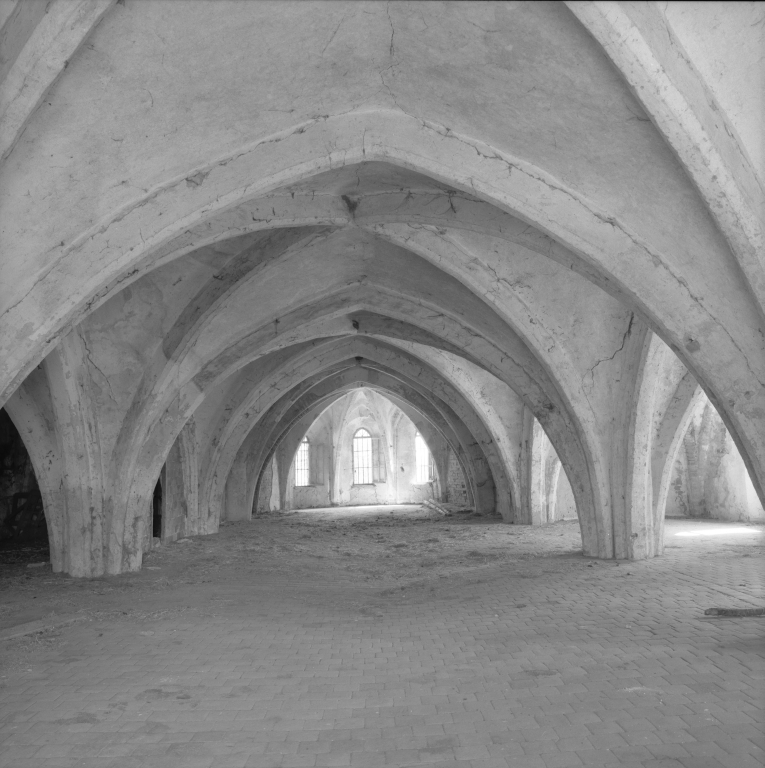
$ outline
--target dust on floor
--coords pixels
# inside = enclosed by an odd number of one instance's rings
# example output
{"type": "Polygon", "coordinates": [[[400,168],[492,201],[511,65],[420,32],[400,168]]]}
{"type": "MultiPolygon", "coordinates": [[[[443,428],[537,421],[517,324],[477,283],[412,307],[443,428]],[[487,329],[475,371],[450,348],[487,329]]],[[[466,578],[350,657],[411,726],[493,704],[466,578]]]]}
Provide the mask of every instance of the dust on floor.
{"type": "MultiPolygon", "coordinates": [[[[247,522],[223,523],[219,533],[166,544],[146,554],[140,572],[90,579],[77,579],[51,572],[49,564],[26,563],[18,554],[0,561],[0,630],[35,620],[79,616],[86,620],[141,621],[169,617],[190,611],[208,611],[229,601],[219,591],[228,587],[275,585],[281,583],[313,589],[324,586],[374,588],[380,596],[393,595],[399,600],[418,591],[448,588],[448,584],[499,578],[535,579],[546,574],[609,571],[615,577],[628,577],[638,569],[676,567],[684,554],[704,554],[693,570],[713,568],[717,559],[722,569],[731,557],[757,557],[763,553],[763,536],[760,527],[711,522],[667,520],[666,557],[647,562],[599,561],[583,557],[578,521],[567,521],[536,528],[504,524],[499,518],[485,518],[469,511],[445,517],[424,506],[338,508],[271,513],[247,522]],[[724,535],[706,535],[711,529],[724,535]]],[[[22,648],[34,642],[18,639],[6,648],[22,648]]],[[[344,601],[353,601],[353,590],[340,590],[344,601]]],[[[39,560],[40,552],[30,550],[28,557],[39,560]]]]}

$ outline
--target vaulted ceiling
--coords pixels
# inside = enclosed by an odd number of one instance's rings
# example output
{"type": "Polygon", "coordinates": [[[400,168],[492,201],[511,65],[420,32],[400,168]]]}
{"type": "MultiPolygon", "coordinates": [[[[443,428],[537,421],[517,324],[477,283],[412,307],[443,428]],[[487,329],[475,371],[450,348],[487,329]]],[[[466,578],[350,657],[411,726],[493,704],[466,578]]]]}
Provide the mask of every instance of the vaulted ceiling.
{"type": "MultiPolygon", "coordinates": [[[[613,3],[216,2],[57,0],[40,16],[38,4],[6,2],[0,18],[6,38],[21,41],[0,69],[2,309],[0,388],[12,414],[51,433],[39,447],[92,442],[87,468],[70,457],[68,472],[98,497],[99,531],[86,548],[99,563],[83,569],[117,571],[140,564],[142,517],[159,471],[180,431],[194,419],[201,460],[202,531],[217,526],[228,471],[237,460],[261,465],[277,438],[311,403],[347,386],[356,357],[381,388],[391,388],[491,469],[497,505],[508,517],[522,503],[512,437],[526,407],[550,436],[572,483],[587,551],[609,556],[631,547],[632,528],[615,522],[628,484],[620,440],[634,422],[623,403],[639,401],[648,347],[667,344],[708,393],[735,437],[758,488],[765,486],[765,330],[761,134],[741,105],[763,80],[750,66],[748,87],[735,76],[750,58],[711,69],[703,51],[710,10],[613,3]]],[[[757,5],[714,18],[724,36],[763,14],[757,5]]],[[[741,45],[754,56],[762,40],[748,31],[741,45]]],[[[74,514],[62,500],[62,522],[74,514]]]]}

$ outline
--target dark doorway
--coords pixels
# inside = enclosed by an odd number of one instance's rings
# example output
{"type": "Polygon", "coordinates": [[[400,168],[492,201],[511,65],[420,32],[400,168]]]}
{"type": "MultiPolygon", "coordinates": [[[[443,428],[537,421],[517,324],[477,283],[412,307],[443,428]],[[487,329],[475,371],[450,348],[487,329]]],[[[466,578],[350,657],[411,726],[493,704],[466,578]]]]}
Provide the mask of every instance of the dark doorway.
{"type": "Polygon", "coordinates": [[[0,409],[0,550],[23,550],[34,548],[37,556],[48,547],[48,534],[41,495],[31,460],[18,431],[7,413],[4,409],[0,409]]]}
{"type": "Polygon", "coordinates": [[[152,510],[153,532],[152,534],[154,538],[161,538],[162,526],[162,517],[163,495],[161,480],[158,480],[153,493],[152,510]]]}

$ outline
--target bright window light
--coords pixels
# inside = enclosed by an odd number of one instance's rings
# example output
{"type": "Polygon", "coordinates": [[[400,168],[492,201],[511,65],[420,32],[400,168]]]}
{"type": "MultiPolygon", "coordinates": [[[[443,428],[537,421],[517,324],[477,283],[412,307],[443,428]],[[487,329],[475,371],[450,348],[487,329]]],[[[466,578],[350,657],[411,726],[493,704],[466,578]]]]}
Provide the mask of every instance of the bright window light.
{"type": "Polygon", "coordinates": [[[309,442],[306,436],[301,442],[295,457],[295,486],[308,486],[310,482],[310,451],[309,442]]]}
{"type": "Polygon", "coordinates": [[[709,536],[728,535],[732,534],[739,535],[762,535],[765,531],[761,529],[737,527],[738,528],[718,528],[689,531],[683,531],[673,534],[679,537],[690,537],[709,536]]]}
{"type": "Polygon", "coordinates": [[[415,484],[422,484],[430,482],[431,478],[431,457],[430,452],[426,443],[418,431],[415,436],[415,453],[416,475],[415,484]]]}
{"type": "Polygon", "coordinates": [[[357,431],[353,438],[353,464],[354,484],[371,484],[373,481],[372,438],[368,431],[362,428],[357,431]]]}

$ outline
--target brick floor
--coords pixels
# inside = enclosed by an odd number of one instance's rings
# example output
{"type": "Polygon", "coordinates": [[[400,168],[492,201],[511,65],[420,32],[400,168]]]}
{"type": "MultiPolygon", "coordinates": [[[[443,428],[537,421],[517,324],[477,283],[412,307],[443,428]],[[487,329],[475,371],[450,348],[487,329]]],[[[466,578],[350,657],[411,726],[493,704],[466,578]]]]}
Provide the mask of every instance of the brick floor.
{"type": "MultiPolygon", "coordinates": [[[[168,610],[138,621],[109,617],[68,626],[40,648],[26,647],[0,681],[0,766],[18,768],[96,767],[101,768],[292,768],[320,766],[380,767],[425,765],[452,768],[576,768],[580,766],[640,766],[644,768],[745,768],[763,765],[764,618],[714,619],[702,616],[706,607],[761,605],[764,573],[760,556],[762,537],[724,535],[700,541],[676,538],[677,533],[725,528],[724,524],[667,522],[668,556],[645,563],[597,563],[558,554],[534,559],[535,577],[507,563],[490,564],[468,574],[416,581],[396,590],[341,577],[317,563],[313,579],[285,577],[284,572],[222,573],[194,587],[194,609],[181,610],[189,591],[171,585],[150,598],[168,610]]],[[[119,597],[127,605],[138,598],[127,590],[119,597]]]]}

